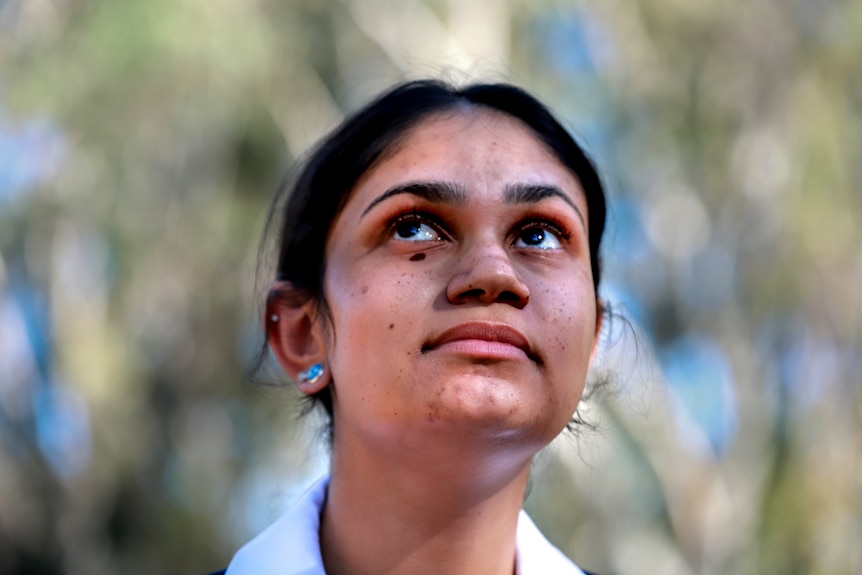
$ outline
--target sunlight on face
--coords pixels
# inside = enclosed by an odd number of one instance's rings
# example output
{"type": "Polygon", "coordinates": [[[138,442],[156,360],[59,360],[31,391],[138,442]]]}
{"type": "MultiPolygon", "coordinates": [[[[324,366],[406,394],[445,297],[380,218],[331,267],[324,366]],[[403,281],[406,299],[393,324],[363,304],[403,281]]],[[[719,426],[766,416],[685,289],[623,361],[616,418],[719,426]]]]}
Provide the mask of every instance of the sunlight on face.
{"type": "Polygon", "coordinates": [[[596,336],[598,319],[590,265],[585,197],[577,178],[518,120],[497,112],[474,109],[433,116],[412,129],[394,152],[378,163],[357,183],[329,238],[324,289],[334,325],[327,357],[333,374],[336,441],[360,442],[367,446],[423,446],[433,436],[471,443],[501,442],[534,453],[562,430],[579,402],[596,336]]]}

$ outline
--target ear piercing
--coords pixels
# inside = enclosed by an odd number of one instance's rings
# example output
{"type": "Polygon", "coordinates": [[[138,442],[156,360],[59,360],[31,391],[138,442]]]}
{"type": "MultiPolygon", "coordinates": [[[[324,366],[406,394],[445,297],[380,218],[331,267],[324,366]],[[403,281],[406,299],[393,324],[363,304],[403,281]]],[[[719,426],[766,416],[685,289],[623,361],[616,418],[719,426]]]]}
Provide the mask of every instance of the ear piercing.
{"type": "Polygon", "coordinates": [[[307,383],[312,384],[316,383],[322,376],[324,372],[323,365],[320,363],[315,363],[307,369],[302,371],[298,374],[297,381],[298,384],[303,384],[307,383]]]}
{"type": "Polygon", "coordinates": [[[280,319],[278,315],[277,314],[273,314],[270,318],[272,322],[277,323],[279,320],[280,319]]]}

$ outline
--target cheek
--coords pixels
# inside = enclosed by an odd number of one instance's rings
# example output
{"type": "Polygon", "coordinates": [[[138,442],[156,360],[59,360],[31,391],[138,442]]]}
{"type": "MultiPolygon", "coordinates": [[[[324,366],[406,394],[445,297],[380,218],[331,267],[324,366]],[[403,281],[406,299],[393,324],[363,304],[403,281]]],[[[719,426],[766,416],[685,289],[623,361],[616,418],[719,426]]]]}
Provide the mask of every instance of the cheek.
{"type": "Polygon", "coordinates": [[[544,325],[549,350],[546,365],[549,375],[558,391],[560,416],[564,423],[568,422],[580,402],[586,381],[594,342],[596,314],[596,306],[592,290],[574,290],[560,290],[555,304],[547,311],[547,320],[544,325]]]}
{"type": "Polygon", "coordinates": [[[344,274],[334,274],[327,283],[327,294],[333,321],[335,341],[363,354],[374,353],[387,354],[408,343],[418,348],[420,344],[413,341],[421,336],[421,310],[430,309],[435,293],[433,278],[427,271],[408,269],[416,264],[412,264],[406,269],[385,269],[379,266],[356,267],[344,274]],[[358,347],[355,342],[363,342],[358,347]]]}
{"type": "Polygon", "coordinates": [[[404,400],[415,386],[412,367],[424,341],[427,316],[426,310],[433,309],[433,293],[429,286],[428,274],[415,271],[399,271],[395,273],[378,267],[332,277],[328,293],[333,325],[333,338],[328,357],[336,385],[338,416],[345,420],[368,420],[368,412],[374,412],[381,425],[402,410],[404,400]]]}
{"type": "Polygon", "coordinates": [[[546,291],[551,297],[541,314],[545,324],[543,328],[551,353],[561,355],[560,360],[570,369],[584,363],[591,353],[594,339],[596,319],[596,302],[592,289],[572,288],[566,289],[557,284],[547,286],[546,291]]]}

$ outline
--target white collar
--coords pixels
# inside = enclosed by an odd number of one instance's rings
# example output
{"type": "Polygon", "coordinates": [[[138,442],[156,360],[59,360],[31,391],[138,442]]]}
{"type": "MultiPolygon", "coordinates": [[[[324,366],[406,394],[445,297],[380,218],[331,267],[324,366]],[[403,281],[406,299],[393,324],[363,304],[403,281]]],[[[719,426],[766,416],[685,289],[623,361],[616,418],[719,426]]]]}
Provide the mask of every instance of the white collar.
{"type": "MultiPolygon", "coordinates": [[[[319,544],[319,524],[321,511],[326,499],[329,477],[321,477],[300,498],[291,510],[245,545],[236,553],[228,567],[226,575],[325,575],[319,544]]],[[[544,537],[523,509],[519,516],[516,534],[516,575],[584,575],[582,571],[544,537]]]]}

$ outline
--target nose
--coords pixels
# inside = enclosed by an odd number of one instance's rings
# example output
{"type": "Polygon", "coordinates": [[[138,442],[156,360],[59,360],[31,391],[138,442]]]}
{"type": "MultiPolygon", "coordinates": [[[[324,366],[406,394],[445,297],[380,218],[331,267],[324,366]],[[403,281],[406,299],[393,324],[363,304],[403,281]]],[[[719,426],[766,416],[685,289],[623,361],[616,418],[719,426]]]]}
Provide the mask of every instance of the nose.
{"type": "Polygon", "coordinates": [[[522,310],[529,302],[530,294],[528,286],[521,280],[504,248],[494,245],[485,245],[472,250],[461,260],[447,287],[447,298],[451,303],[460,304],[475,301],[486,303],[505,303],[522,310]]]}

